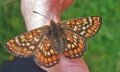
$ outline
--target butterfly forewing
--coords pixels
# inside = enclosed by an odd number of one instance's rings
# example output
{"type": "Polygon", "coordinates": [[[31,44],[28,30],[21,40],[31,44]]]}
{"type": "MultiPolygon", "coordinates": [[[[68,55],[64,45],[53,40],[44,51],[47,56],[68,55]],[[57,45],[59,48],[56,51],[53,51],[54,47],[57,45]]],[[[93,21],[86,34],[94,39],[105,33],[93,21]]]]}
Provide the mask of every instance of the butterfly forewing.
{"type": "Polygon", "coordinates": [[[43,66],[48,68],[53,66],[57,64],[58,64],[58,63],[60,59],[59,60],[59,55],[55,49],[55,45],[53,43],[51,38],[49,37],[51,36],[45,35],[42,39],[40,43],[39,43],[35,52],[35,61],[39,66],[43,66]]]}
{"type": "Polygon", "coordinates": [[[6,44],[7,45],[5,45],[8,50],[13,54],[17,56],[24,57],[26,57],[31,56],[36,48],[36,47],[42,36],[44,36],[47,31],[47,27],[42,27],[37,29],[24,33],[19,35],[14,38],[10,39],[6,44]]]}
{"type": "Polygon", "coordinates": [[[75,32],[82,37],[86,38],[90,38],[94,36],[99,30],[100,29],[102,20],[101,17],[95,16],[91,16],[93,17],[85,17],[81,18],[73,19],[67,21],[61,22],[60,28],[61,26],[61,28],[71,30],[75,32]]]}
{"type": "Polygon", "coordinates": [[[64,34],[65,40],[64,38],[65,42],[65,46],[63,54],[68,58],[72,59],[81,58],[79,57],[83,56],[84,53],[86,49],[86,44],[83,38],[78,35],[77,34],[72,32],[68,30],[66,30],[65,32],[65,36],[64,34]]]}

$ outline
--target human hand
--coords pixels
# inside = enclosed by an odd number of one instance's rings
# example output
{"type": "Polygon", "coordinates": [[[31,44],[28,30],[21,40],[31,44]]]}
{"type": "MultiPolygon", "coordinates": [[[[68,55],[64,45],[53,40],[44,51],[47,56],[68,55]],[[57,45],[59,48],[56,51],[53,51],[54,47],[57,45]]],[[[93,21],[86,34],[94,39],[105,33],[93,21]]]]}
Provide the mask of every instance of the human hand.
{"type": "MultiPolygon", "coordinates": [[[[47,25],[48,25],[50,21],[44,17],[37,14],[33,13],[33,10],[42,14],[43,15],[48,17],[51,18],[54,16],[54,21],[58,22],[60,19],[61,12],[68,7],[69,7],[69,5],[74,1],[72,0],[21,0],[21,8],[23,16],[25,20],[26,26],[28,31],[42,26],[47,25]],[[61,8],[60,5],[56,5],[58,1],[64,1],[63,4],[61,8]],[[57,8],[57,10],[55,10],[57,12],[53,12],[54,8],[55,9],[57,8]]],[[[48,68],[44,68],[46,71],[51,72],[89,72],[88,68],[84,60],[81,58],[73,60],[67,59],[65,57],[61,57],[60,60],[59,64],[58,64],[54,67],[48,68]]]]}

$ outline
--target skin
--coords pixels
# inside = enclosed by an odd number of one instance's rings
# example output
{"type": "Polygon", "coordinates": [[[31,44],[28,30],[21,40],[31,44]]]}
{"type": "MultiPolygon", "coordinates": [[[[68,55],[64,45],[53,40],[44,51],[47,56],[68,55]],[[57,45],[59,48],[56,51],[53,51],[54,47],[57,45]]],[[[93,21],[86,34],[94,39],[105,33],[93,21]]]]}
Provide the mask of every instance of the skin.
{"type": "MultiPolygon", "coordinates": [[[[35,11],[36,11],[40,13],[45,16],[50,17],[48,18],[55,20],[53,21],[58,22],[60,20],[60,16],[62,12],[63,11],[70,6],[70,4],[74,1],[72,0],[59,0],[61,1],[65,1],[61,3],[63,5],[59,5],[59,3],[57,6],[57,4],[58,0],[50,0],[52,1],[48,0],[21,0],[21,9],[24,19],[25,19],[26,27],[28,31],[45,25],[49,25],[50,21],[49,19],[46,19],[46,17],[44,17],[38,14],[32,12],[35,11]],[[54,9],[58,8],[57,9],[57,10],[54,9]],[[53,12],[54,11],[56,12],[53,12]]],[[[55,71],[60,72],[89,72],[89,70],[87,66],[87,65],[83,59],[84,58],[81,58],[73,60],[67,59],[63,56],[61,56],[59,64],[58,63],[55,67],[47,68],[43,68],[47,71],[50,72],[57,72],[55,71]]]]}

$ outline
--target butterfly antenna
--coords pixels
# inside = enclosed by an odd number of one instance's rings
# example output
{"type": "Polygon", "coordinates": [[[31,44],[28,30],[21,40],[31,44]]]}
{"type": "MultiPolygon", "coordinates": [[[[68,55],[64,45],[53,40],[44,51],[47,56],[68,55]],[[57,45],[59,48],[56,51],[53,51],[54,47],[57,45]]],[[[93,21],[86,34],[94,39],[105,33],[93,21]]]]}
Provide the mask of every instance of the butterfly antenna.
{"type": "Polygon", "coordinates": [[[41,13],[34,11],[33,12],[38,14],[48,19],[48,20],[52,20],[50,18],[46,16],[41,14],[41,13]]]}

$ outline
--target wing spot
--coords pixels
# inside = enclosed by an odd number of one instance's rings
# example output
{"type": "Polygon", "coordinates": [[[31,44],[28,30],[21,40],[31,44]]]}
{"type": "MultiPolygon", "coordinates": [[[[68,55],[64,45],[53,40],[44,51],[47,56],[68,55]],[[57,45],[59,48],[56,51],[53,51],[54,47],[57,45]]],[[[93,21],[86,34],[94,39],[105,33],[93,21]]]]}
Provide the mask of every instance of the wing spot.
{"type": "Polygon", "coordinates": [[[27,41],[26,46],[30,46],[30,42],[29,44],[27,41]]]}
{"type": "Polygon", "coordinates": [[[51,54],[55,54],[54,53],[53,49],[50,49],[51,54]]]}
{"type": "Polygon", "coordinates": [[[55,54],[57,54],[57,51],[55,51],[55,54]]]}
{"type": "Polygon", "coordinates": [[[25,46],[25,43],[22,43],[22,46],[25,46]]]}
{"type": "Polygon", "coordinates": [[[58,61],[54,61],[55,65],[57,62],[58,61]]]}
{"type": "Polygon", "coordinates": [[[33,46],[28,47],[32,50],[34,50],[35,47],[33,46]]]}
{"type": "Polygon", "coordinates": [[[47,43],[48,48],[50,45],[50,43],[47,43]]]}
{"type": "Polygon", "coordinates": [[[37,30],[37,32],[41,32],[41,30],[37,30]]]}
{"type": "Polygon", "coordinates": [[[88,33],[91,34],[93,33],[93,31],[89,29],[88,28],[88,33]]]}
{"type": "Polygon", "coordinates": [[[86,26],[87,28],[91,26],[89,25],[86,26]]]}
{"type": "Polygon", "coordinates": [[[87,28],[84,26],[81,28],[84,30],[87,28]]]}
{"type": "Polygon", "coordinates": [[[49,56],[48,61],[48,62],[52,62],[51,58],[49,56]]]}
{"type": "Polygon", "coordinates": [[[21,42],[24,42],[25,40],[25,36],[23,35],[20,36],[21,42]]]}
{"type": "Polygon", "coordinates": [[[94,30],[94,28],[92,27],[89,29],[94,30]]]}
{"type": "Polygon", "coordinates": [[[93,19],[92,21],[91,17],[88,17],[90,24],[92,24],[92,23],[93,19]]]}
{"type": "Polygon", "coordinates": [[[12,44],[11,47],[14,48],[15,46],[15,44],[12,44]]]}
{"type": "Polygon", "coordinates": [[[71,57],[74,57],[74,55],[71,55],[71,57]]]}
{"type": "Polygon", "coordinates": [[[83,25],[88,24],[87,20],[88,19],[84,18],[81,20],[83,21],[83,25]]]}
{"type": "Polygon", "coordinates": [[[45,49],[43,48],[42,50],[44,54],[45,50],[45,49]]]}
{"type": "Polygon", "coordinates": [[[77,29],[76,25],[75,27],[74,25],[74,31],[78,30],[77,29]]]}
{"type": "Polygon", "coordinates": [[[41,54],[40,61],[43,62],[44,56],[43,58],[43,54],[42,56],[41,54]]]}
{"type": "Polygon", "coordinates": [[[69,55],[73,55],[73,51],[71,49],[69,52],[69,55]]]}
{"type": "Polygon", "coordinates": [[[45,57],[47,54],[46,50],[44,53],[45,57]]]}
{"type": "Polygon", "coordinates": [[[23,50],[24,54],[27,50],[25,47],[23,50]]]}
{"type": "Polygon", "coordinates": [[[25,38],[25,39],[29,39],[30,34],[28,33],[26,33],[25,38]]]}
{"type": "Polygon", "coordinates": [[[33,29],[32,34],[33,36],[37,36],[39,34],[34,30],[33,29]]]}
{"type": "Polygon", "coordinates": [[[78,38],[75,33],[71,36],[73,36],[73,39],[77,39],[78,38]]]}
{"type": "Polygon", "coordinates": [[[20,54],[19,50],[16,54],[20,55],[18,54],[20,54]]]}
{"type": "Polygon", "coordinates": [[[33,51],[28,51],[30,50],[26,51],[27,54],[31,54],[32,52],[33,51]]]}
{"type": "Polygon", "coordinates": [[[76,24],[80,24],[77,20],[76,24]]]}
{"type": "Polygon", "coordinates": [[[80,23],[78,24],[82,24],[83,21],[80,19],[79,19],[76,21],[80,23]]]}
{"type": "Polygon", "coordinates": [[[77,42],[77,39],[74,38],[74,42],[78,43],[77,42]]]}
{"type": "Polygon", "coordinates": [[[76,39],[77,39],[77,36],[75,35],[72,36],[76,39]]]}
{"type": "Polygon", "coordinates": [[[66,51],[69,49],[65,48],[65,52],[66,51]]]}
{"type": "Polygon", "coordinates": [[[81,55],[83,53],[80,52],[79,54],[81,55]]]}
{"type": "Polygon", "coordinates": [[[46,64],[47,63],[47,59],[45,57],[44,59],[44,63],[46,64]]]}
{"type": "Polygon", "coordinates": [[[69,36],[68,38],[67,36],[67,40],[70,40],[69,36]]]}
{"type": "Polygon", "coordinates": [[[71,24],[73,25],[77,24],[75,22],[75,20],[70,20],[71,24]]]}
{"type": "Polygon", "coordinates": [[[15,38],[15,42],[18,43],[19,42],[18,38],[15,38]]]}
{"type": "Polygon", "coordinates": [[[26,37],[23,35],[21,35],[20,38],[23,39],[26,37]]]}
{"type": "Polygon", "coordinates": [[[86,33],[88,34],[85,34],[85,37],[88,38],[90,37],[90,34],[86,33]]]}
{"type": "Polygon", "coordinates": [[[77,46],[77,43],[75,42],[72,43],[76,46],[77,46]]]}
{"type": "Polygon", "coordinates": [[[72,44],[72,48],[76,47],[74,46],[76,45],[72,44]]]}
{"type": "Polygon", "coordinates": [[[10,44],[10,45],[14,44],[14,40],[12,39],[6,44],[10,44]]]}
{"type": "Polygon", "coordinates": [[[71,24],[70,23],[70,21],[66,22],[67,25],[71,24]]]}
{"type": "Polygon", "coordinates": [[[92,22],[93,21],[91,17],[88,17],[89,21],[92,22]]]}
{"type": "Polygon", "coordinates": [[[77,49],[74,49],[74,53],[76,54],[77,53],[77,49]]]}
{"type": "Polygon", "coordinates": [[[68,44],[68,48],[71,48],[71,46],[69,42],[68,44]]]}
{"type": "Polygon", "coordinates": [[[47,55],[50,56],[50,52],[47,52],[47,55]]]}
{"type": "Polygon", "coordinates": [[[81,49],[79,48],[77,48],[78,52],[81,52],[81,49]]]}
{"type": "Polygon", "coordinates": [[[78,57],[80,55],[77,54],[74,56],[78,57]]]}
{"type": "Polygon", "coordinates": [[[36,57],[41,57],[42,54],[37,50],[36,55],[35,53],[36,57]]]}
{"type": "Polygon", "coordinates": [[[43,48],[43,44],[41,44],[40,49],[41,51],[43,48]]]}
{"type": "Polygon", "coordinates": [[[30,38],[34,37],[30,34],[29,38],[30,38]]]}
{"type": "Polygon", "coordinates": [[[26,39],[21,39],[21,42],[25,42],[26,39]]]}
{"type": "Polygon", "coordinates": [[[48,64],[51,65],[52,65],[52,63],[48,64]]]}
{"type": "Polygon", "coordinates": [[[40,40],[35,37],[34,40],[37,42],[40,40]]]}
{"type": "Polygon", "coordinates": [[[79,33],[82,35],[86,34],[85,33],[85,31],[83,31],[79,33]]]}
{"type": "Polygon", "coordinates": [[[52,55],[52,60],[56,61],[55,60],[57,59],[55,55],[53,57],[52,55]]]}
{"type": "Polygon", "coordinates": [[[83,46],[83,45],[79,44],[79,46],[82,50],[83,46]]]}
{"type": "Polygon", "coordinates": [[[68,52],[64,52],[65,57],[66,56],[69,56],[68,52]]]}

